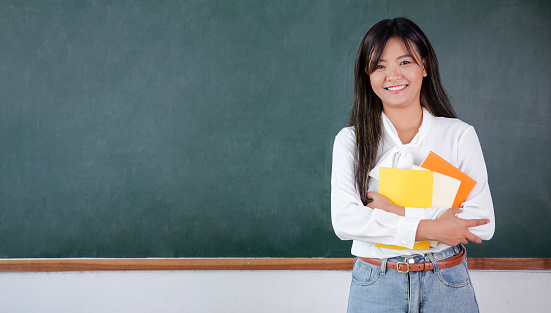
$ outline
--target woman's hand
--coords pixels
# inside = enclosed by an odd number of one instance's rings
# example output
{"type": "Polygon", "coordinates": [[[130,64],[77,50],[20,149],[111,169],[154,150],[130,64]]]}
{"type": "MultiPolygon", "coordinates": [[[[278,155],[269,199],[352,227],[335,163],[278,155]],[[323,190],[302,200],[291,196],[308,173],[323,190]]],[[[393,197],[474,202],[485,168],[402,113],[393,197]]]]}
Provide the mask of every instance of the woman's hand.
{"type": "Polygon", "coordinates": [[[463,211],[457,207],[452,207],[444,212],[437,220],[422,220],[419,224],[417,231],[416,240],[433,240],[452,246],[454,246],[460,243],[466,244],[470,241],[477,243],[483,242],[480,238],[469,231],[469,227],[474,227],[486,224],[490,222],[488,219],[473,219],[469,220],[459,218],[455,215],[463,211]]]}
{"type": "MultiPolygon", "coordinates": [[[[490,222],[488,219],[473,219],[469,220],[459,218],[455,215],[463,211],[457,207],[452,207],[444,212],[437,220],[421,220],[418,227],[415,241],[426,240],[431,240],[440,242],[452,246],[454,246],[460,243],[466,244],[470,241],[477,243],[483,242],[479,237],[470,232],[469,228],[486,224],[490,222]]],[[[378,193],[372,192],[368,192],[368,198],[372,201],[365,206],[382,210],[402,216],[405,216],[405,208],[400,206],[395,205],[386,197],[378,193]]]]}
{"type": "Polygon", "coordinates": [[[365,206],[369,207],[375,210],[375,208],[399,215],[400,216],[405,216],[405,208],[401,206],[394,205],[389,199],[382,195],[378,193],[374,192],[368,192],[367,197],[372,200],[372,201],[365,206]]]}

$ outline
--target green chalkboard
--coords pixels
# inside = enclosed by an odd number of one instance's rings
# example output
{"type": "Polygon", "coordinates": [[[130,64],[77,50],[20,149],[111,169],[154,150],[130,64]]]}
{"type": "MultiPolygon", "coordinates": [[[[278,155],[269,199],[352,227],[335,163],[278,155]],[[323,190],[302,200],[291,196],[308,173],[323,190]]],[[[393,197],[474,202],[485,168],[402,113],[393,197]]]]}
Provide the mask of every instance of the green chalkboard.
{"type": "Polygon", "coordinates": [[[84,257],[349,257],[350,243],[341,241],[333,234],[330,217],[331,148],[334,136],[346,123],[352,98],[353,60],[361,38],[370,26],[384,17],[406,16],[417,22],[429,36],[439,56],[444,83],[461,118],[476,127],[486,157],[498,225],[494,239],[481,245],[469,244],[470,257],[551,257],[550,144],[551,100],[549,52],[551,48],[550,5],[548,1],[177,1],[62,1],[22,1],[1,1],[0,9],[0,258],[84,257]]]}

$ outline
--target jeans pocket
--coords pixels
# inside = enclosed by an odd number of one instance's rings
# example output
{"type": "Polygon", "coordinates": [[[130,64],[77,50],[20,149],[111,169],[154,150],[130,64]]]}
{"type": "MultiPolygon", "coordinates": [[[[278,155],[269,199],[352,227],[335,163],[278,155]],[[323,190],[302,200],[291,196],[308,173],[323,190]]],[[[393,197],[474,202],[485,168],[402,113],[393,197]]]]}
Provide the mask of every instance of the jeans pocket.
{"type": "Polygon", "coordinates": [[[457,288],[464,287],[471,284],[470,278],[467,267],[466,260],[460,264],[455,266],[438,270],[438,276],[441,282],[445,285],[449,287],[457,288]]]}
{"type": "Polygon", "coordinates": [[[352,281],[356,284],[362,286],[366,286],[370,285],[374,283],[379,279],[380,275],[380,266],[376,266],[362,261],[357,258],[352,273],[352,281]]]}

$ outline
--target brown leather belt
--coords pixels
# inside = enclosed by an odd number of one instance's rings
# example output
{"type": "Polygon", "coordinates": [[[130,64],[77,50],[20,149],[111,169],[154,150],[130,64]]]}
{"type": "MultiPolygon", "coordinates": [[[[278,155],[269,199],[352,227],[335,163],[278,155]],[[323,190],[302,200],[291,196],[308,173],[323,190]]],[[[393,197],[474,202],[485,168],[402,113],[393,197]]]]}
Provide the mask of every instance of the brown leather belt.
{"type": "MultiPolygon", "coordinates": [[[[430,271],[435,269],[432,262],[415,263],[401,262],[388,262],[387,260],[386,267],[388,268],[397,270],[398,272],[405,273],[416,271],[430,271]]],[[[441,269],[452,267],[460,264],[464,261],[466,256],[465,249],[462,247],[459,253],[449,258],[443,260],[437,261],[438,268],[441,269]]],[[[382,260],[375,258],[368,258],[358,257],[358,259],[370,264],[378,266],[382,265],[382,260]]]]}

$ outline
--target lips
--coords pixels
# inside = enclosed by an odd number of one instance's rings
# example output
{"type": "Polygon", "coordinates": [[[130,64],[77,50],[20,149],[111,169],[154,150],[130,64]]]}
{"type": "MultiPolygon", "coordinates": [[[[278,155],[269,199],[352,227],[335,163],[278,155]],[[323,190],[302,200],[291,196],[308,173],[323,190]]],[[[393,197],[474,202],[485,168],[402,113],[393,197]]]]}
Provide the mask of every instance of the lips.
{"type": "Polygon", "coordinates": [[[408,86],[405,83],[404,85],[400,85],[388,87],[384,88],[390,91],[398,91],[402,90],[408,86]]]}

